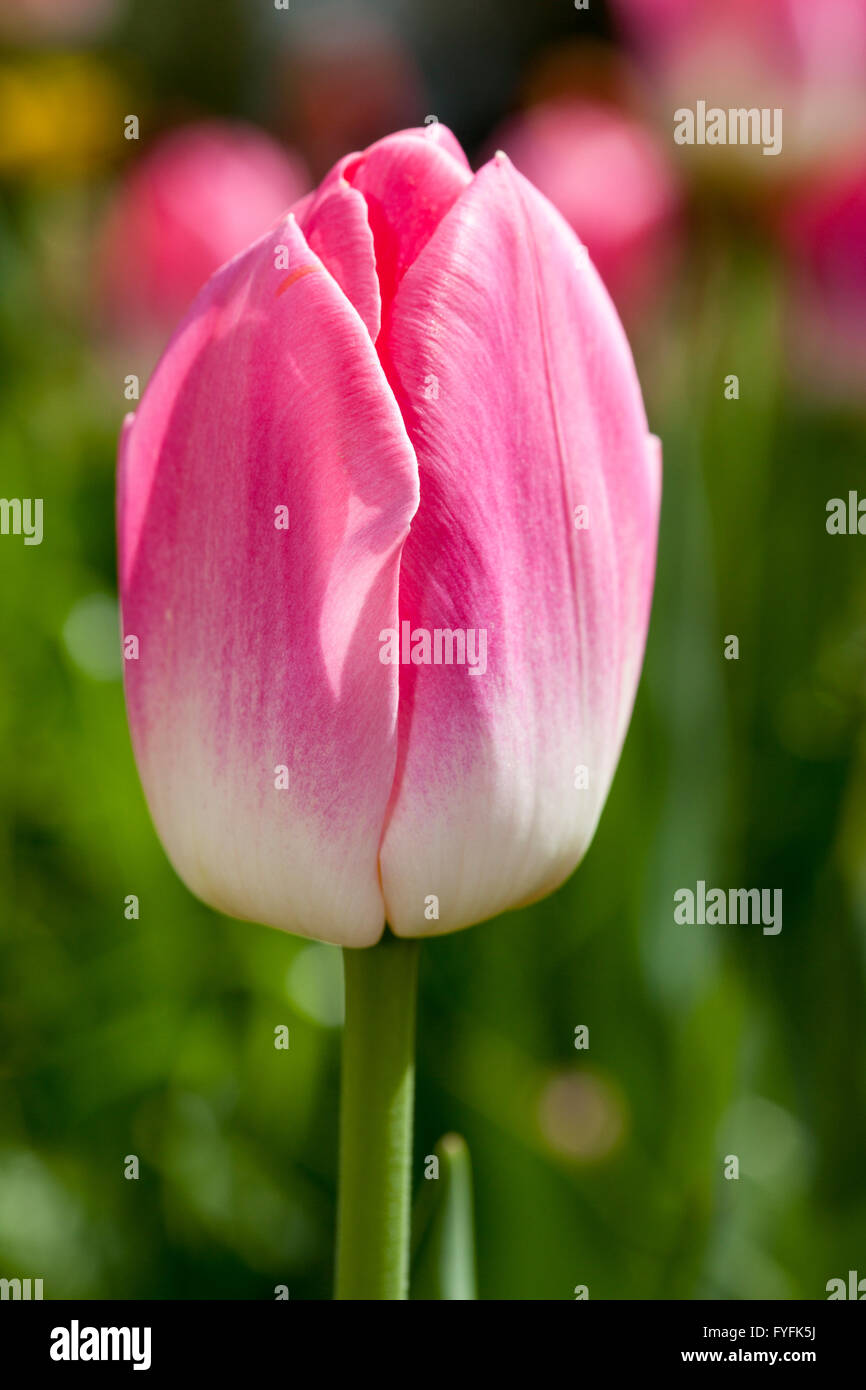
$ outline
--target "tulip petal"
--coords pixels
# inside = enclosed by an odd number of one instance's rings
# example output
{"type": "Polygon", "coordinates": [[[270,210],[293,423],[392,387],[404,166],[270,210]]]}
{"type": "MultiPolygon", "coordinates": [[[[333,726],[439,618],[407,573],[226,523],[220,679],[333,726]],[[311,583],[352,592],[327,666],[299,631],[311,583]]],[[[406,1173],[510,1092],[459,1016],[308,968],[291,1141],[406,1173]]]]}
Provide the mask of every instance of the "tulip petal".
{"type": "Polygon", "coordinates": [[[385,138],[345,165],[344,176],[364,198],[375,246],[377,271],[383,307],[386,311],[405,272],[422,250],[456,200],[471,181],[471,173],[456,159],[439,137],[428,135],[429,127],[424,131],[409,131],[385,138]]]}
{"type": "Polygon", "coordinates": [[[309,246],[321,260],[363,319],[374,342],[378,336],[381,320],[381,303],[373,239],[363,197],[341,177],[326,184],[297,219],[309,246]]]}
{"type": "Polygon", "coordinates": [[[474,630],[478,661],[482,628],[487,634],[487,669],[429,664],[401,666],[399,757],[380,866],[388,918],[397,934],[409,936],[453,930],[548,892],[569,874],[589,844],[613,775],[629,719],[642,660],[653,583],[660,477],[657,447],[651,442],[630,351],[610,300],[571,229],[502,155],[481,169],[404,275],[394,300],[382,355],[418,457],[421,502],[402,555],[400,617],[413,630],[474,630]]]}
{"type": "Polygon", "coordinates": [[[433,120],[422,128],[418,128],[410,133],[419,135],[430,142],[439,146],[452,156],[464,171],[472,172],[471,167],[464,151],[460,143],[449,128],[437,120],[433,120]]]}
{"type": "Polygon", "coordinates": [[[136,758],[154,822],[181,877],[207,902],[227,912],[332,942],[365,946],[379,938],[385,918],[376,857],[396,759],[397,671],[380,663],[377,633],[395,622],[400,551],[418,500],[418,466],[365,325],[289,217],[211,280],[172,340],[123,439],[118,501],[123,633],[138,637],[139,656],[124,662],[127,702],[136,758]],[[279,507],[288,507],[289,529],[277,529],[279,507]],[[275,247],[287,247],[289,264],[278,264],[275,247]]]}

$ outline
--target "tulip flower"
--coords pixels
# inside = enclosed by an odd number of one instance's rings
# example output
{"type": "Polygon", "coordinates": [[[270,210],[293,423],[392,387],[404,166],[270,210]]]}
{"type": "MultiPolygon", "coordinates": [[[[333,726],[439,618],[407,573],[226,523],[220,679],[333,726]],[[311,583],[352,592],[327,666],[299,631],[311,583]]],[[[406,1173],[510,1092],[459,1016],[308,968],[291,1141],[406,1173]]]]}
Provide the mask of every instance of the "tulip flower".
{"type": "Polygon", "coordinates": [[[621,312],[635,318],[653,298],[663,279],[676,226],[680,198],[677,184],[665,151],[651,129],[612,106],[597,102],[561,99],[540,104],[506,123],[495,138],[520,170],[559,210],[585,244],[595,266],[621,312]]]}
{"type": "Polygon", "coordinates": [[[210,280],[177,330],[122,438],[119,480],[119,550],[127,706],[135,754],[155,825],[180,875],[196,894],[222,911],[349,947],[380,947],[346,952],[340,1296],[403,1297],[415,951],[399,940],[454,930],[548,894],[570,874],[590,843],[619,757],[639,679],[653,584],[661,471],[629,349],[612,303],[571,228],[502,154],[474,174],[451,133],[436,124],[392,136],[340,161],[317,189],[210,280]]]}
{"type": "Polygon", "coordinates": [[[163,342],[209,277],[225,262],[243,250],[310,187],[303,161],[259,130],[239,123],[209,121],[176,129],[158,139],[125,176],[111,201],[97,243],[99,295],[110,322],[130,338],[158,334],[163,342]]]}
{"type": "Polygon", "coordinates": [[[454,142],[435,127],[392,137],[340,162],[318,190],[210,282],[175,335],[124,438],[120,485],[120,549],[124,630],[139,637],[140,660],[126,665],[130,727],[155,823],[182,877],[207,901],[231,913],[343,945],[371,945],[388,922],[399,936],[424,935],[462,927],[549,892],[572,871],[591,839],[619,756],[640,669],[653,577],[660,474],[628,348],[610,303],[573,233],[504,156],[492,159],[474,178],[454,142]],[[487,671],[435,661],[435,631],[486,634],[487,671]],[[430,658],[405,644],[406,625],[432,635],[430,658]],[[586,766],[588,786],[575,790],[577,765],[586,766]],[[398,634],[397,650],[385,652],[385,631],[398,634]]]}

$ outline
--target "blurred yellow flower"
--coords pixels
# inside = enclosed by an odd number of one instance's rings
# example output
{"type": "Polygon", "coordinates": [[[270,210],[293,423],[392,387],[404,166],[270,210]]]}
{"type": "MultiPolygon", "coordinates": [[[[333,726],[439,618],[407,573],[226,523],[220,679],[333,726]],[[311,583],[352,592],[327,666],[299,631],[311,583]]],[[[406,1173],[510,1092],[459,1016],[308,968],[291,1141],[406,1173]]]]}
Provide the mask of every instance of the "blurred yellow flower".
{"type": "Polygon", "coordinates": [[[0,147],[0,175],[50,181],[77,179],[101,170],[118,149],[123,138],[124,88],[105,63],[87,54],[55,53],[14,59],[0,63],[0,127],[5,135],[0,147]]]}

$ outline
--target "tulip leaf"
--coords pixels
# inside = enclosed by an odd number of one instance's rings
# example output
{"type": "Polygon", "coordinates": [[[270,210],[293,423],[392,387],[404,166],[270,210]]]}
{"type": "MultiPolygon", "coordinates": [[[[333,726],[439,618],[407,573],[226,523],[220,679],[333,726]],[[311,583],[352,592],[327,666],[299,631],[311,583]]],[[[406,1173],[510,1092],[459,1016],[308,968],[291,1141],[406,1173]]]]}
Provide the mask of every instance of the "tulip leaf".
{"type": "Polygon", "coordinates": [[[414,1300],[473,1300],[477,1298],[471,1161],[467,1144],[462,1136],[452,1133],[444,1136],[435,1147],[434,1155],[438,1163],[438,1176],[426,1176],[417,1200],[413,1222],[414,1248],[410,1298],[414,1300]]]}

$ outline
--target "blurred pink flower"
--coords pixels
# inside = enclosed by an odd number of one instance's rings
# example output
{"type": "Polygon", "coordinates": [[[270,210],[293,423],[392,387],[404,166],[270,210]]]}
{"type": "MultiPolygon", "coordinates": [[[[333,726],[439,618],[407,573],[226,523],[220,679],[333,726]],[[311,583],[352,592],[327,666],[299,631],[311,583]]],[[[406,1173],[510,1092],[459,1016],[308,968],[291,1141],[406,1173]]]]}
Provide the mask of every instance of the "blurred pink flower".
{"type": "MultiPolygon", "coordinates": [[[[718,107],[782,107],[784,112],[784,148],[788,155],[786,169],[862,143],[866,136],[866,2],[860,0],[687,0],[611,0],[623,28],[650,67],[666,109],[694,105],[698,99],[718,107]]],[[[761,160],[762,174],[776,173],[775,161],[761,160]]]]}
{"type": "Polygon", "coordinates": [[[302,161],[257,129],[238,124],[211,122],[178,129],[163,137],[135,164],[123,180],[108,211],[97,248],[100,297],[113,326],[127,334],[168,333],[210,275],[259,236],[310,187],[302,161]]]}
{"type": "Polygon", "coordinates": [[[787,252],[790,290],[789,319],[792,356],[802,376],[826,394],[862,393],[866,384],[866,154],[855,163],[834,169],[801,188],[789,201],[783,212],[781,235],[787,252]]]}
{"type": "Polygon", "coordinates": [[[587,247],[592,260],[622,313],[631,314],[644,307],[662,282],[676,236],[679,191],[672,169],[655,135],[642,124],[612,106],[566,98],[534,106],[499,129],[495,143],[507,153],[517,168],[553,202],[587,247]]]}
{"type": "Polygon", "coordinates": [[[0,0],[0,36],[14,41],[47,40],[76,37],[87,38],[103,32],[116,18],[120,8],[118,0],[0,0]]]}

